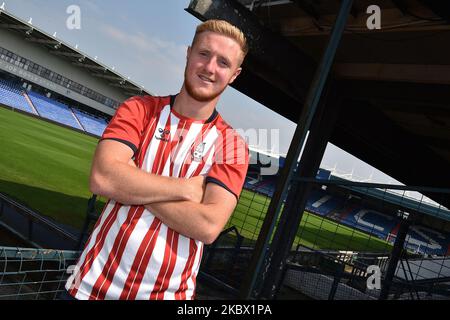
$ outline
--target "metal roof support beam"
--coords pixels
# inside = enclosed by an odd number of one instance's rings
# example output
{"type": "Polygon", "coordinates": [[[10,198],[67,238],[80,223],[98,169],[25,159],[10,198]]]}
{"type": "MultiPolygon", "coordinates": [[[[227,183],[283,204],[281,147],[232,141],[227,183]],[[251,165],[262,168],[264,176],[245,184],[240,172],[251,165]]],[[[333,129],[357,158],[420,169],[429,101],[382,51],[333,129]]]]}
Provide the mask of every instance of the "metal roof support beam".
{"type": "Polygon", "coordinates": [[[124,79],[118,76],[113,76],[105,74],[96,73],[92,73],[93,76],[96,77],[110,80],[117,81],[121,81],[124,79]]]}
{"type": "Polygon", "coordinates": [[[282,5],[290,4],[294,3],[290,0],[286,0],[268,1],[261,0],[257,1],[253,1],[249,4],[244,5],[251,11],[253,8],[258,7],[256,8],[263,7],[270,7],[282,5]]]}
{"type": "Polygon", "coordinates": [[[94,65],[83,63],[78,62],[74,62],[73,65],[80,67],[87,68],[87,69],[96,70],[107,71],[108,69],[99,65],[94,65]]]}
{"type": "Polygon", "coordinates": [[[30,26],[24,25],[10,24],[6,24],[2,23],[0,26],[2,28],[14,29],[21,30],[29,30],[30,28],[30,26]]]}
{"type": "Polygon", "coordinates": [[[402,219],[401,220],[400,225],[393,248],[390,255],[388,265],[385,274],[385,276],[382,282],[382,286],[381,291],[379,296],[379,300],[387,300],[394,276],[400,259],[402,255],[405,242],[411,221],[411,217],[405,215],[398,218],[402,219]]]}
{"type": "Polygon", "coordinates": [[[241,298],[249,299],[254,297],[258,298],[262,297],[273,300],[281,284],[280,273],[284,268],[287,256],[293,243],[300,218],[305,206],[309,185],[296,182],[293,178],[298,174],[309,176],[311,168],[318,167],[320,163],[317,150],[311,161],[304,155],[320,141],[311,141],[308,137],[308,133],[311,128],[312,121],[316,114],[325,85],[330,73],[331,67],[351,9],[352,0],[343,0],[338,14],[326,49],[316,72],[304,106],[302,109],[283,169],[278,181],[275,192],[272,198],[260,233],[257,241],[249,270],[241,288],[241,298]],[[305,151],[299,165],[298,160],[304,145],[305,151]],[[281,215],[281,206],[286,197],[286,205],[281,215]],[[280,216],[279,224],[274,234],[275,226],[278,220],[280,216]],[[262,283],[262,287],[257,287],[257,283],[262,283]],[[274,240],[269,244],[273,234],[274,240]],[[283,239],[281,242],[276,239],[283,239]],[[298,169],[296,174],[293,172],[298,169]]]}
{"type": "Polygon", "coordinates": [[[119,87],[120,88],[134,91],[139,92],[142,90],[137,87],[133,87],[128,85],[123,85],[114,83],[110,83],[108,84],[115,87],[119,87]]]}
{"type": "Polygon", "coordinates": [[[80,58],[86,57],[83,55],[78,53],[72,52],[60,51],[54,50],[50,50],[50,53],[57,55],[65,56],[69,57],[80,58]]]}
{"type": "Polygon", "coordinates": [[[60,42],[55,40],[42,39],[30,37],[29,38],[25,38],[26,41],[30,41],[31,42],[45,44],[56,45],[60,44],[60,42]]]}

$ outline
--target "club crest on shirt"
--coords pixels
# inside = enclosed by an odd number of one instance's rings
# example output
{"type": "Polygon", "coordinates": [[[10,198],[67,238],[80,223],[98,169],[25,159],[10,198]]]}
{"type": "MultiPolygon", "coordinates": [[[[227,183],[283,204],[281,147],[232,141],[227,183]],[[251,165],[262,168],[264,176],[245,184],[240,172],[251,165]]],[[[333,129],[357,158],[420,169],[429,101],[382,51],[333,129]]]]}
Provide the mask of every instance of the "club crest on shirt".
{"type": "Polygon", "coordinates": [[[198,161],[199,163],[202,159],[204,155],[204,152],[206,143],[200,143],[191,153],[192,159],[194,161],[198,161]]]}
{"type": "Polygon", "coordinates": [[[155,134],[155,138],[164,142],[168,142],[169,140],[169,138],[170,130],[166,129],[159,128],[157,133],[155,134]]]}

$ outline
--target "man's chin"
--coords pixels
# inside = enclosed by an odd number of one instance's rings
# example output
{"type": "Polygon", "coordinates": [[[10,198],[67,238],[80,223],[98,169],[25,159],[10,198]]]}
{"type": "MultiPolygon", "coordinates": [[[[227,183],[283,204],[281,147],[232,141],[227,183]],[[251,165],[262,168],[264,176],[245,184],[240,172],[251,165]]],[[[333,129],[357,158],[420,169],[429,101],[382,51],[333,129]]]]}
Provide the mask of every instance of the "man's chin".
{"type": "Polygon", "coordinates": [[[187,93],[195,100],[201,102],[208,102],[212,101],[218,97],[223,91],[211,93],[207,93],[199,92],[195,90],[187,90],[187,93]]]}

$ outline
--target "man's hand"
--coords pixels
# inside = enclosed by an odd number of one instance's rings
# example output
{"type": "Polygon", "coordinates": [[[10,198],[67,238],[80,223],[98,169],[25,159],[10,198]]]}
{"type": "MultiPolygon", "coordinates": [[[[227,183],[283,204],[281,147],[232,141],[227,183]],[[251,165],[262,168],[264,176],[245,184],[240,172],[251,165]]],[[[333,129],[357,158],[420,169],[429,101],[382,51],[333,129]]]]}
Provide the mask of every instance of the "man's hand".
{"type": "Polygon", "coordinates": [[[201,203],[197,203],[192,201],[173,201],[159,202],[145,205],[145,207],[170,228],[185,236],[201,241],[206,244],[212,243],[220,233],[231,215],[237,203],[237,197],[219,185],[212,183],[208,183],[205,188],[204,196],[201,203]]]}
{"type": "Polygon", "coordinates": [[[200,175],[195,177],[190,178],[186,180],[187,191],[189,194],[190,201],[197,203],[201,203],[204,195],[205,189],[205,177],[200,175]]]}

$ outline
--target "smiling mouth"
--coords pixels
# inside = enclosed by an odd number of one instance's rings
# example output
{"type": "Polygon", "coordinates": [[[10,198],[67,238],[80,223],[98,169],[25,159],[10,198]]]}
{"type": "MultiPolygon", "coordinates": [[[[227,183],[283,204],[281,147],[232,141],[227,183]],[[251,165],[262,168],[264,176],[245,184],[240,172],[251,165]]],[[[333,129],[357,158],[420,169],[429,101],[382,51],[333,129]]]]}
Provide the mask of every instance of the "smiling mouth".
{"type": "Polygon", "coordinates": [[[215,81],[213,81],[207,77],[200,75],[197,76],[202,80],[206,82],[212,83],[215,81]]]}

